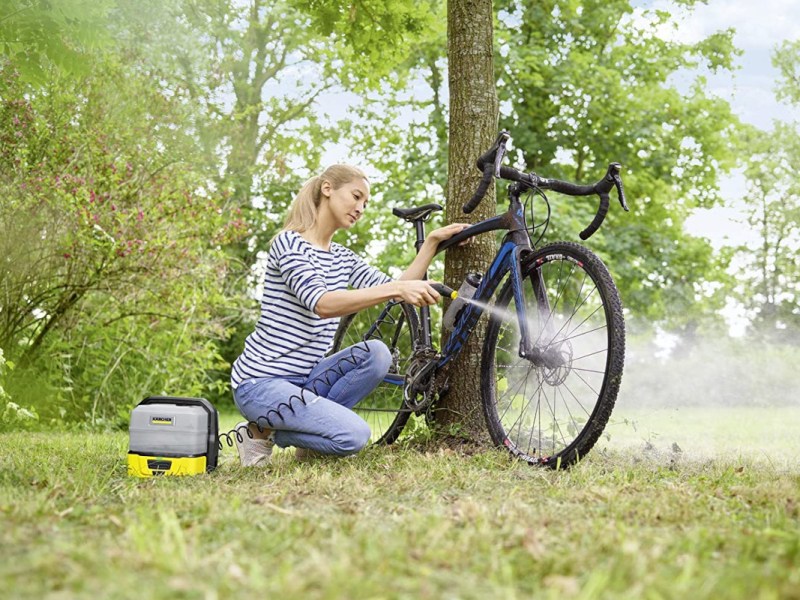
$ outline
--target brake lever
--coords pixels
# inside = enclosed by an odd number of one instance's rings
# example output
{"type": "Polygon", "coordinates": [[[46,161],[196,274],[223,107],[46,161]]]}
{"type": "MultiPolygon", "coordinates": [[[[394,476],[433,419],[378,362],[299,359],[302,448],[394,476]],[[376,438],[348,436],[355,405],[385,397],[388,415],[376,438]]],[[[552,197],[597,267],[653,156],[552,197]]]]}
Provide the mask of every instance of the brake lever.
{"type": "Polygon", "coordinates": [[[508,131],[504,131],[500,133],[497,142],[497,151],[495,156],[494,169],[494,174],[495,178],[500,178],[500,170],[502,161],[506,153],[506,142],[510,139],[510,135],[508,131]]]}
{"type": "Polygon", "coordinates": [[[614,184],[617,190],[618,196],[619,201],[623,209],[627,212],[630,210],[628,206],[625,198],[623,185],[620,174],[621,166],[619,163],[613,163],[616,167],[611,175],[614,184]]]}

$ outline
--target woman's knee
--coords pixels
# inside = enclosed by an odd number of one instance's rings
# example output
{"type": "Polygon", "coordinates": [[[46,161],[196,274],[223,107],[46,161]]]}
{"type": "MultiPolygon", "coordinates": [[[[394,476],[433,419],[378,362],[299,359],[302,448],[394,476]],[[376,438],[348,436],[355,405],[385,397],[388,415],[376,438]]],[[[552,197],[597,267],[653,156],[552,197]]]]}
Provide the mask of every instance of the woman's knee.
{"type": "Polygon", "coordinates": [[[369,351],[366,359],[369,363],[372,370],[382,378],[390,369],[392,362],[392,355],[385,343],[379,340],[370,340],[365,342],[369,351]]]}
{"type": "Polygon", "coordinates": [[[371,438],[371,431],[366,422],[362,422],[336,437],[334,441],[336,449],[336,454],[341,455],[347,455],[356,453],[365,447],[369,442],[371,438]]]}

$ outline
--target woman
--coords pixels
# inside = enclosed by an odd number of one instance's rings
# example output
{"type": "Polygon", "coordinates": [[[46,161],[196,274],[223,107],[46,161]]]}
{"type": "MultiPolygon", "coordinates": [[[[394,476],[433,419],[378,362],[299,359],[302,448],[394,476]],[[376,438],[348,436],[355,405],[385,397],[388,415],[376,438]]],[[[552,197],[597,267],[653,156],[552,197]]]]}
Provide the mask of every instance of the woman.
{"type": "Polygon", "coordinates": [[[283,229],[274,237],[267,259],[261,315],[254,332],[246,338],[244,351],[233,364],[232,385],[236,405],[249,422],[250,438],[243,429],[248,423],[238,423],[237,447],[243,467],[268,464],[273,445],[298,447],[298,457],[311,452],[333,455],[347,455],[357,452],[368,443],[371,433],[366,422],[350,410],[382,381],[392,361],[386,345],[374,339],[323,358],[332,343],[339,317],[395,299],[419,306],[435,304],[441,297],[423,278],[438,244],[468,226],[457,223],[432,232],[407,270],[395,282],[331,239],[337,230],[351,228],[362,216],[369,199],[370,185],[363,171],[347,165],[334,165],[305,183],[290,208],[283,229]]]}

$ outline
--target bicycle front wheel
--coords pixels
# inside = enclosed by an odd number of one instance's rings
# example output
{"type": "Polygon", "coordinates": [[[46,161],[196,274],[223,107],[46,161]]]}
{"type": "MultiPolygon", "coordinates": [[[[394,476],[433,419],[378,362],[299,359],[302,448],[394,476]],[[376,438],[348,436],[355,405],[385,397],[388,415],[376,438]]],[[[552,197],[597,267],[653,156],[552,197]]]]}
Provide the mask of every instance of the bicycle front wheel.
{"type": "Polygon", "coordinates": [[[404,303],[390,302],[386,305],[369,308],[342,318],[334,338],[332,353],[366,340],[375,339],[382,341],[387,345],[392,356],[392,364],[388,373],[381,384],[353,408],[369,425],[372,431],[372,444],[391,444],[398,438],[409,418],[411,411],[405,406],[404,397],[405,372],[414,349],[419,329],[419,320],[413,308],[404,303]]]}
{"type": "Polygon", "coordinates": [[[527,357],[521,357],[521,336],[512,284],[509,279],[501,291],[489,321],[482,359],[482,388],[485,418],[493,443],[506,447],[513,455],[531,463],[556,468],[569,466],[585,456],[598,440],[610,416],[619,390],[624,362],[625,330],[619,294],[607,269],[598,256],[579,244],[558,242],[536,250],[523,271],[523,290],[527,327],[531,343],[527,357]]]}

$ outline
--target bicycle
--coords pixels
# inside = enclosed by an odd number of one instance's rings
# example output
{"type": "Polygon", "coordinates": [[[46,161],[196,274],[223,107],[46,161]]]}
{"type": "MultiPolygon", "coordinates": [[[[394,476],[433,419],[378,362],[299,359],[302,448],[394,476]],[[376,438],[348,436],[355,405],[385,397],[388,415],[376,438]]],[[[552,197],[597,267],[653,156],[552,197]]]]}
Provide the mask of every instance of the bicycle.
{"type": "MultiPolygon", "coordinates": [[[[334,340],[332,352],[368,339],[383,339],[393,354],[393,364],[382,385],[354,409],[373,427],[375,444],[390,444],[398,439],[411,414],[423,415],[446,386],[440,376],[444,367],[457,356],[485,311],[490,314],[481,358],[481,388],[484,417],[493,443],[506,448],[514,456],[533,464],[554,468],[567,467],[586,455],[599,439],[614,406],[621,382],[625,347],[625,330],[620,297],[609,271],[599,257],[581,244],[559,241],[538,248],[552,214],[544,189],[572,196],[599,195],[600,203],[593,221],[579,236],[585,241],[599,229],[609,209],[609,192],[615,187],[622,208],[628,212],[618,163],[611,163],[603,179],[592,185],[581,185],[522,172],[502,164],[510,134],[504,131],[476,163],[483,174],[478,190],[462,209],[466,214],[476,209],[494,178],[507,179],[509,207],[505,213],[476,223],[438,246],[437,254],[473,236],[501,229],[507,232],[493,261],[481,280],[472,298],[456,316],[454,329],[439,352],[433,345],[429,307],[418,308],[396,301],[342,318],[334,340]],[[524,192],[544,199],[548,214],[540,224],[527,225],[526,207],[519,199],[524,192]],[[542,228],[535,242],[531,233],[542,228]]],[[[436,203],[418,207],[393,209],[393,214],[415,225],[417,251],[425,240],[424,223],[442,207],[436,203]]]]}

